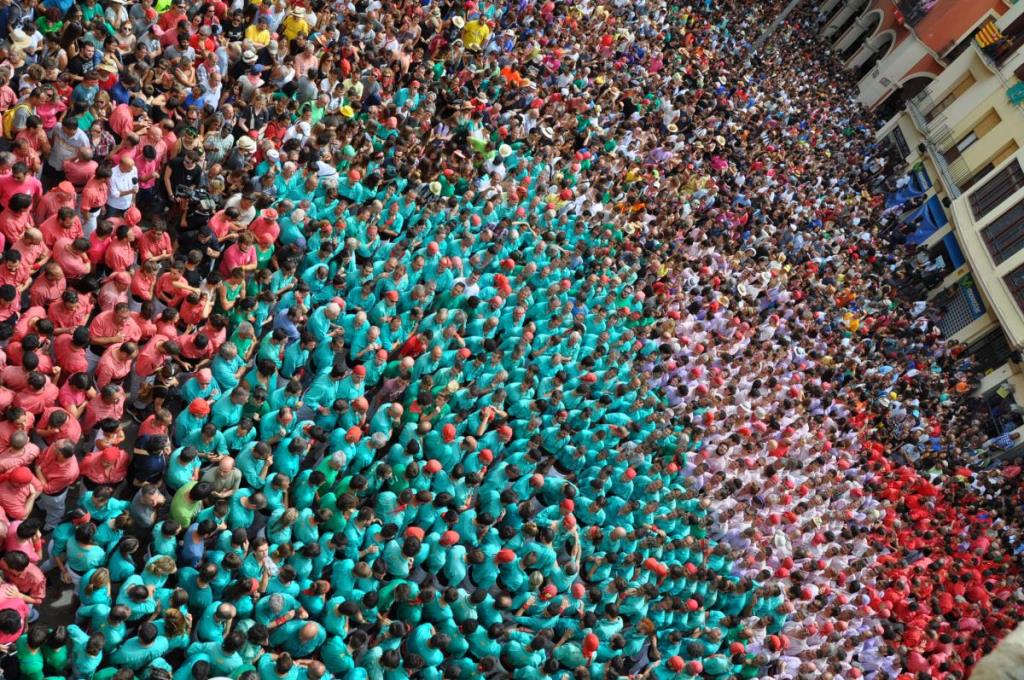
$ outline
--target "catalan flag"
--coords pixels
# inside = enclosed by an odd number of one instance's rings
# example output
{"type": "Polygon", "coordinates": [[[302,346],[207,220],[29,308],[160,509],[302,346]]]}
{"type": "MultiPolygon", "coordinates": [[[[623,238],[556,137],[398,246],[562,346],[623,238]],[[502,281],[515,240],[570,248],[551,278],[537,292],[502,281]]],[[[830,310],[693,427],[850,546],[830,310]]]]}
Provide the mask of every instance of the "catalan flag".
{"type": "Polygon", "coordinates": [[[1004,37],[1000,30],[996,26],[994,21],[990,21],[980,28],[975,37],[976,41],[981,48],[986,48],[996,43],[1004,37]]]}

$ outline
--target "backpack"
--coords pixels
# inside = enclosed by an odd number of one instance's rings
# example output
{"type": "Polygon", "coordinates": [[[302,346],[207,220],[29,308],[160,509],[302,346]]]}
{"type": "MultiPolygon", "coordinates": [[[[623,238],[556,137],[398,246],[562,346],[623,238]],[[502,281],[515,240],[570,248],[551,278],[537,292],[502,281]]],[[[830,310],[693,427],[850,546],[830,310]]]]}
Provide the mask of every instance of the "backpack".
{"type": "Polygon", "coordinates": [[[32,108],[28,104],[20,103],[2,113],[2,131],[4,139],[14,139],[16,132],[14,129],[14,119],[20,109],[28,109],[32,108]]]}

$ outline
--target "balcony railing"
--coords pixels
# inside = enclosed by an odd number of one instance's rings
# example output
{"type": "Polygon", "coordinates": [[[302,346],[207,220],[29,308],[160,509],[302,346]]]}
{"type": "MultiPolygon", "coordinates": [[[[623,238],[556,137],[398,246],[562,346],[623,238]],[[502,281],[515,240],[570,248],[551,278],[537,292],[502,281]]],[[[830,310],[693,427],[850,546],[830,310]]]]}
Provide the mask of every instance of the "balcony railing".
{"type": "Polygon", "coordinates": [[[903,17],[904,22],[908,27],[913,27],[920,23],[927,15],[938,0],[896,0],[896,5],[903,17]]]}
{"type": "MultiPolygon", "coordinates": [[[[907,102],[907,110],[915,125],[924,137],[924,144],[936,168],[945,187],[947,195],[951,200],[955,200],[962,195],[956,178],[951,170],[950,165],[939,146],[934,125],[930,125],[915,101],[911,100],[907,102]]],[[[949,136],[944,129],[938,134],[945,139],[949,136]]],[[[940,130],[945,126],[939,126],[940,130]]]]}

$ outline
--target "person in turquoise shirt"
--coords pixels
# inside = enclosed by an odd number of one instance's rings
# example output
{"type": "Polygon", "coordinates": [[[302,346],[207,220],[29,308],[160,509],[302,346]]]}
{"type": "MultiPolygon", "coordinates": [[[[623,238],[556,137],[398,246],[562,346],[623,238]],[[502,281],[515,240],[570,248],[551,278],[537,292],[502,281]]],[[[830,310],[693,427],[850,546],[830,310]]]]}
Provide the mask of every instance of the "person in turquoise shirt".
{"type": "Polygon", "coordinates": [[[248,391],[237,387],[222,396],[212,405],[210,422],[220,430],[236,425],[242,417],[243,408],[249,396],[248,391]]]}
{"type": "Polygon", "coordinates": [[[238,631],[233,631],[221,640],[208,642],[193,642],[188,648],[187,652],[188,658],[198,655],[204,655],[209,658],[212,669],[218,674],[230,676],[244,664],[240,653],[246,641],[245,635],[238,631]]]}
{"type": "Polygon", "coordinates": [[[70,624],[67,629],[68,637],[71,643],[71,668],[75,678],[92,678],[104,660],[104,647],[105,639],[102,633],[87,633],[75,624],[70,624]]]}
{"type": "Polygon", "coordinates": [[[162,657],[167,651],[169,646],[166,638],[160,635],[157,628],[153,623],[145,622],[141,626],[136,637],[128,639],[110,655],[110,662],[118,666],[130,668],[135,671],[140,671],[153,661],[162,657]]]}
{"type": "Polygon", "coordinates": [[[314,621],[293,620],[283,624],[271,634],[271,642],[298,659],[311,657],[323,644],[327,636],[323,626],[314,621]]]}

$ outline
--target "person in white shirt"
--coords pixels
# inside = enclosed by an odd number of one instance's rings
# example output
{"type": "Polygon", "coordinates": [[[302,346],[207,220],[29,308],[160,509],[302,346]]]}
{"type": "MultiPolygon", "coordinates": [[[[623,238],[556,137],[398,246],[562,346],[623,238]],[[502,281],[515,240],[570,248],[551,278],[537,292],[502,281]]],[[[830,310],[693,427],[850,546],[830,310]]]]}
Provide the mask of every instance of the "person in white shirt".
{"type": "Polygon", "coordinates": [[[131,157],[126,155],[121,157],[120,162],[113,170],[109,182],[109,196],[107,202],[108,214],[119,217],[133,204],[138,188],[138,176],[134,161],[131,157]]]}

